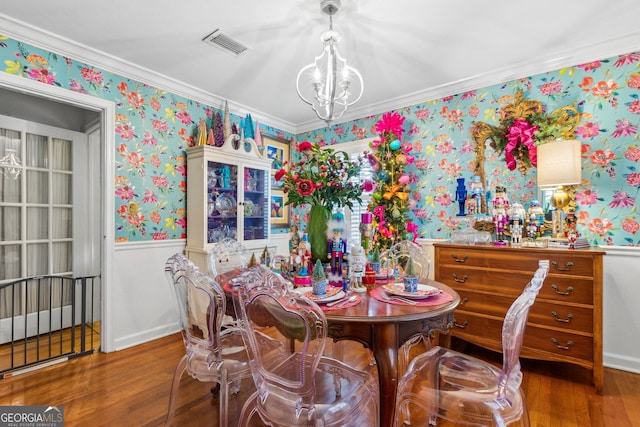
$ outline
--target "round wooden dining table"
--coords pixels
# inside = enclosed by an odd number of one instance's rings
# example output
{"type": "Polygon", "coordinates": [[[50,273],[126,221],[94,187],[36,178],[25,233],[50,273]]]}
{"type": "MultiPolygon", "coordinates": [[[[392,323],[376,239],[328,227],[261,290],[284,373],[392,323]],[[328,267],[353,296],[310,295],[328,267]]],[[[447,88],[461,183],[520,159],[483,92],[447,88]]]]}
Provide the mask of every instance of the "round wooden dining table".
{"type": "Polygon", "coordinates": [[[412,338],[423,334],[428,336],[432,331],[448,332],[453,324],[453,312],[460,302],[460,297],[454,290],[439,282],[428,280],[420,282],[441,289],[452,297],[451,301],[438,305],[427,306],[415,305],[402,305],[381,301],[366,293],[361,293],[362,300],[359,304],[343,309],[325,311],[328,327],[328,334],[334,341],[347,340],[356,340],[372,351],[378,368],[380,395],[380,426],[391,427],[393,424],[398,382],[398,352],[402,345],[412,338]]]}

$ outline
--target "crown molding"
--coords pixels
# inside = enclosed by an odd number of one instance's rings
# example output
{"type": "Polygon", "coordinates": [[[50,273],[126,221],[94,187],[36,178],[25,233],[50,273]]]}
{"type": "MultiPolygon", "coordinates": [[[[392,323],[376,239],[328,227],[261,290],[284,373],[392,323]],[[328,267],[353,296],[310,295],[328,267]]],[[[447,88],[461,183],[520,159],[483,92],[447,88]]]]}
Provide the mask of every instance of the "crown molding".
{"type": "Polygon", "coordinates": [[[293,134],[297,132],[296,126],[289,122],[231,100],[227,100],[214,94],[169,77],[155,71],[148,69],[50,32],[4,15],[0,13],[0,27],[2,34],[9,37],[45,50],[53,52],[136,81],[168,91],[174,94],[216,108],[223,109],[226,100],[228,104],[229,112],[240,117],[250,114],[254,120],[293,134]]]}
{"type": "MultiPolygon", "coordinates": [[[[373,116],[410,106],[421,104],[429,101],[491,86],[526,77],[532,76],[618,55],[640,51],[640,32],[634,33],[600,42],[594,45],[577,48],[550,56],[522,62],[438,86],[430,88],[410,94],[406,94],[380,103],[357,107],[347,111],[341,120],[343,123],[369,116],[373,116]]],[[[311,121],[297,125],[298,134],[305,132],[328,127],[323,121],[311,121]]]]}
{"type": "MultiPolygon", "coordinates": [[[[360,106],[347,111],[339,123],[332,126],[406,107],[420,104],[433,100],[551,71],[613,56],[640,50],[640,31],[607,40],[588,46],[579,47],[549,56],[519,63],[409,94],[405,94],[383,102],[360,106]]],[[[0,27],[5,35],[46,50],[54,52],[140,82],[169,91],[177,95],[208,105],[223,109],[225,99],[214,94],[100,51],[9,17],[0,13],[0,27]]],[[[328,127],[319,119],[295,124],[231,100],[226,100],[232,114],[242,117],[249,113],[254,119],[294,135],[328,127]]]]}

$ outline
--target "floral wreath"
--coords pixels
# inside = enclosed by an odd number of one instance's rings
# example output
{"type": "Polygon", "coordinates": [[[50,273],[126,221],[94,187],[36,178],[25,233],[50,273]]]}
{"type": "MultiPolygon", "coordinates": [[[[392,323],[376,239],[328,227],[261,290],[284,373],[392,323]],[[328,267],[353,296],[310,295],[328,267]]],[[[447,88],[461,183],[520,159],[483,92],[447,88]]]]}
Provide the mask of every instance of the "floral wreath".
{"type": "Polygon", "coordinates": [[[579,114],[574,106],[566,106],[547,114],[543,105],[538,101],[524,99],[522,89],[516,93],[513,104],[504,105],[500,110],[500,126],[488,126],[490,130],[488,137],[492,140],[490,145],[500,154],[504,154],[506,164],[509,170],[519,169],[524,175],[530,167],[537,167],[537,146],[559,138],[573,138],[575,128],[579,120],[579,114]]]}

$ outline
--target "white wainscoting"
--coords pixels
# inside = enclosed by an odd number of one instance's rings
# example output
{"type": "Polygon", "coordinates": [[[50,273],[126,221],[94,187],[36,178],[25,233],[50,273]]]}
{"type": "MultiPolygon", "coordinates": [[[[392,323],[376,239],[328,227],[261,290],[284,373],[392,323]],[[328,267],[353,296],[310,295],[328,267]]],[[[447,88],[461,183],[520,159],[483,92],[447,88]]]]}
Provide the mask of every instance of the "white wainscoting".
{"type": "MultiPolygon", "coordinates": [[[[111,298],[112,323],[104,326],[111,328],[112,349],[119,350],[168,335],[179,331],[178,319],[173,305],[174,301],[164,274],[164,262],[176,252],[184,252],[185,241],[175,240],[167,242],[131,243],[115,244],[115,259],[111,298]]],[[[605,366],[632,372],[640,373],[640,248],[624,247],[605,247],[607,253],[604,259],[603,331],[604,361],[605,366]]],[[[443,240],[431,239],[418,239],[431,261],[429,277],[433,278],[433,243],[443,240]]],[[[278,253],[286,253],[285,245],[289,236],[285,234],[271,241],[278,247],[278,253]]]]}
{"type": "Polygon", "coordinates": [[[640,373],[640,247],[631,247],[608,246],[603,248],[606,252],[604,259],[603,298],[603,345],[604,349],[603,362],[605,366],[636,373],[640,373]]]}
{"type": "Polygon", "coordinates": [[[166,336],[180,330],[174,297],[164,273],[165,261],[175,253],[184,253],[185,240],[172,240],[134,243],[119,243],[115,244],[113,281],[108,285],[112,286],[108,310],[112,313],[109,325],[103,326],[110,329],[111,342],[108,348],[116,351],[166,336]]]}
{"type": "MultiPolygon", "coordinates": [[[[172,334],[180,331],[174,298],[164,273],[165,261],[175,253],[184,253],[186,240],[173,240],[132,243],[119,243],[115,245],[112,287],[109,296],[110,324],[103,327],[111,329],[107,336],[112,341],[103,347],[104,351],[117,351],[172,334]]],[[[288,249],[289,232],[281,235],[272,235],[268,245],[271,252],[286,254],[288,249]]],[[[255,255],[259,257],[263,248],[258,248],[255,255]]]]}

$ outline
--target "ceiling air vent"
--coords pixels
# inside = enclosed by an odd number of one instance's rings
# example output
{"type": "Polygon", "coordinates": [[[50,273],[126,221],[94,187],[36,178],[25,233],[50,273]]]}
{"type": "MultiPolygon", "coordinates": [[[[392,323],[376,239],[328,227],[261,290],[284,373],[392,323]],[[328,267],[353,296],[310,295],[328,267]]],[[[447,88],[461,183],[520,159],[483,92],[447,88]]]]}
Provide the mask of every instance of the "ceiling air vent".
{"type": "Polygon", "coordinates": [[[203,41],[216,47],[226,52],[235,56],[239,56],[247,51],[251,48],[232,38],[228,35],[223,32],[219,29],[216,30],[204,38],[203,41]]]}

